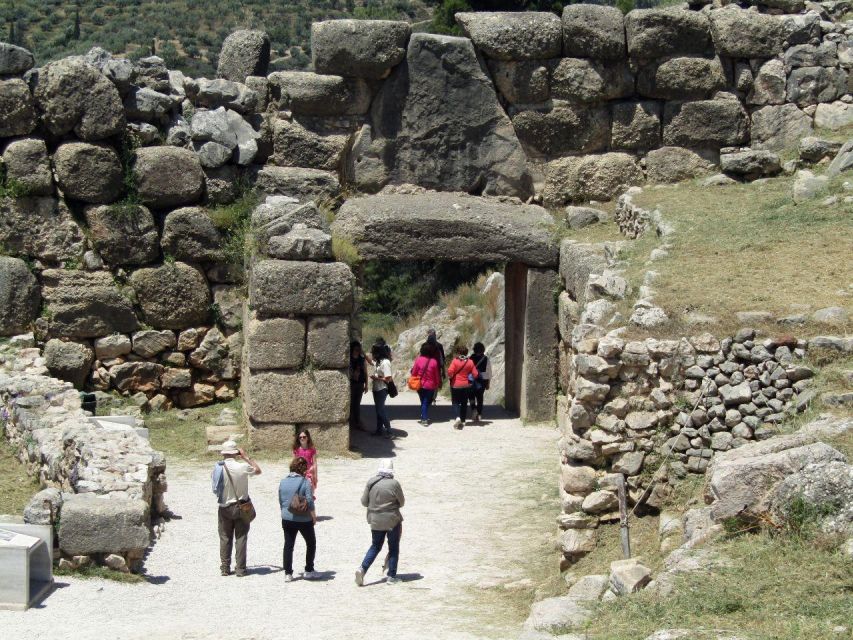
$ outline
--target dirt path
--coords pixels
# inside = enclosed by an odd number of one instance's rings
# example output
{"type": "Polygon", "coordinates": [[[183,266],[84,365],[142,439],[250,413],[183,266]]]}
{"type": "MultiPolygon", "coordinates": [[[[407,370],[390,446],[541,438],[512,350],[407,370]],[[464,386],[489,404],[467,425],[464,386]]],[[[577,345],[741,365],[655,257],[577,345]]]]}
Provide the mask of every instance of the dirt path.
{"type": "MultiPolygon", "coordinates": [[[[149,584],[126,585],[108,581],[59,578],[60,587],[40,607],[25,613],[0,612],[2,637],[28,639],[91,638],[269,639],[282,637],[391,639],[438,638],[451,640],[517,637],[524,608],[510,605],[529,596],[530,576],[555,562],[543,553],[554,527],[556,472],[553,452],[556,435],[552,427],[522,427],[518,421],[500,415],[487,426],[469,426],[460,432],[451,429],[447,404],[434,408],[436,418],[446,418],[426,428],[417,424],[416,396],[406,393],[396,399],[390,416],[399,438],[387,442],[358,432],[353,439],[362,459],[321,459],[320,467],[317,571],[323,572],[324,581],[284,583],[281,562],[282,535],[277,502],[277,485],[285,470],[284,463],[262,463],[263,475],[252,482],[251,492],[259,514],[249,534],[249,577],[219,577],[215,502],[209,490],[209,467],[170,465],[167,502],[180,519],[172,520],[146,560],[149,584]],[[365,587],[357,589],[352,576],[369,544],[369,532],[359,500],[365,482],[376,469],[378,458],[394,456],[398,478],[407,496],[399,573],[403,584],[386,586],[377,564],[368,572],[365,587]]],[[[297,543],[294,565],[298,572],[305,558],[301,538],[297,543]]]]}

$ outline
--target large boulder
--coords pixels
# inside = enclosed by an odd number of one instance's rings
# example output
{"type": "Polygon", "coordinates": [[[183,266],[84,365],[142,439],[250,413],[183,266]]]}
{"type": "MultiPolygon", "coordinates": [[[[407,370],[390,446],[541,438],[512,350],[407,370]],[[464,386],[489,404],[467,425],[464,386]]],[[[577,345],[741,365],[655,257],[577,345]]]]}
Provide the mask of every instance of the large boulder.
{"type": "Polygon", "coordinates": [[[557,99],[544,108],[526,109],[512,115],[512,123],[519,140],[532,154],[548,158],[571,153],[588,153],[605,150],[608,144],[610,132],[610,114],[607,106],[595,106],[577,105],[557,99]]]}
{"type": "Polygon", "coordinates": [[[34,58],[31,52],[17,45],[2,42],[0,45],[0,76],[15,75],[23,74],[34,66],[34,58]]]}
{"type": "Polygon", "coordinates": [[[114,84],[97,69],[80,58],[67,58],[47,64],[39,70],[34,96],[45,127],[54,135],[61,136],[73,132],[83,141],[96,141],[120,134],[124,130],[125,116],[122,100],[114,84]]]}
{"type": "Polygon", "coordinates": [[[829,462],[808,464],[796,473],[788,476],[774,488],[770,503],[771,509],[777,521],[784,522],[790,518],[794,510],[804,502],[813,507],[820,518],[820,526],[825,531],[853,535],[853,466],[839,460],[834,460],[829,462]]]}
{"type": "Polygon", "coordinates": [[[258,423],[286,423],[341,422],[346,420],[349,412],[349,383],[345,372],[330,370],[309,371],[267,371],[249,374],[243,382],[247,388],[244,394],[247,412],[251,420],[258,423]]]}
{"type": "Polygon", "coordinates": [[[853,106],[841,101],[837,101],[829,104],[818,104],[814,116],[814,127],[819,128],[837,130],[845,128],[853,124],[853,106]]]}
{"type": "Polygon", "coordinates": [[[35,277],[30,271],[25,262],[19,258],[0,256],[0,336],[10,336],[26,332],[38,316],[41,300],[39,285],[35,277]]]}
{"type": "Polygon", "coordinates": [[[285,196],[292,197],[300,201],[330,198],[338,195],[340,188],[340,182],[335,172],[309,168],[297,167],[282,167],[267,165],[249,173],[254,187],[258,192],[271,196],[285,196]]]}
{"type": "Polygon", "coordinates": [[[569,4],[564,8],[562,16],[563,32],[563,54],[567,56],[586,57],[607,60],[622,60],[626,54],[625,32],[623,15],[621,11],[615,7],[587,4],[569,4]]]}
{"type": "Polygon", "coordinates": [[[137,330],[138,324],[131,302],[122,293],[116,285],[111,274],[107,272],[88,272],[53,269],[42,272],[43,293],[50,322],[50,334],[59,337],[90,338],[137,330]]]}
{"type": "Polygon", "coordinates": [[[787,101],[794,103],[801,107],[813,104],[830,102],[847,93],[847,72],[843,69],[818,66],[794,68],[788,76],[787,91],[787,101]]]}
{"type": "Polygon", "coordinates": [[[351,313],[354,303],[354,280],[352,272],[346,264],[270,260],[257,261],[252,270],[249,291],[250,307],[261,314],[272,315],[305,314],[318,315],[351,313]]]}
{"type": "Polygon", "coordinates": [[[558,57],[562,51],[562,24],[559,18],[550,12],[461,12],[455,14],[455,19],[463,31],[473,42],[475,47],[490,58],[506,60],[535,59],[544,59],[558,57]]]}
{"type": "Polygon", "coordinates": [[[12,79],[4,80],[0,79],[0,137],[6,137],[30,134],[35,129],[37,122],[37,118],[33,98],[27,85],[21,79],[12,79]]]}
{"type": "Polygon", "coordinates": [[[309,319],[307,330],[306,356],[315,367],[334,369],[341,369],[347,367],[349,362],[350,328],[349,316],[322,316],[309,319]]]}
{"type": "Polygon", "coordinates": [[[118,205],[89,207],[84,210],[91,240],[102,258],[111,266],[141,265],[155,261],[159,255],[159,238],[152,214],[147,208],[141,205],[122,204],[118,205]]]}
{"type": "Polygon", "coordinates": [[[90,345],[74,342],[67,342],[56,339],[47,340],[44,350],[45,363],[52,376],[71,383],[78,389],[82,389],[89,374],[94,360],[94,353],[90,345]]]}
{"type": "Polygon", "coordinates": [[[625,61],[613,62],[598,61],[582,58],[562,58],[551,71],[551,94],[554,98],[583,103],[594,103],[626,97],[634,93],[634,79],[625,61]]]}
{"type": "Polygon", "coordinates": [[[708,17],[702,13],[673,8],[664,9],[637,9],[627,13],[625,20],[628,54],[634,58],[647,59],[686,53],[707,53],[711,47],[708,17]]]}
{"type": "Polygon", "coordinates": [[[0,198],[0,241],[7,252],[29,256],[51,263],[82,258],[85,247],[85,237],[65,202],[52,197],[0,198]]]}
{"type": "Polygon", "coordinates": [[[492,82],[481,66],[471,41],[464,38],[427,34],[414,34],[409,42],[406,60],[396,67],[374,100],[369,120],[353,147],[349,168],[356,187],[377,190],[386,184],[412,183],[435,189],[528,197],[532,193],[532,180],[527,167],[527,160],[510,122],[498,101],[492,82]]]}
{"type": "Polygon", "coordinates": [[[707,147],[714,148],[742,144],[747,141],[749,134],[749,118],[743,107],[737,99],[716,99],[687,102],[671,102],[665,104],[663,118],[663,141],[665,145],[692,147],[707,147]]]}
{"type": "Polygon", "coordinates": [[[58,184],[65,196],[69,198],[95,204],[112,202],[120,196],[123,189],[123,171],[118,155],[112,147],[104,144],[93,144],[82,142],[68,142],[60,145],[54,154],[53,161],[58,184]]]}
{"type": "Polygon", "coordinates": [[[402,61],[406,54],[406,46],[411,33],[411,24],[401,21],[345,19],[315,22],[311,26],[311,50],[314,69],[317,73],[369,79],[380,79],[385,77],[391,69],[402,61]]]}
{"type": "Polygon", "coordinates": [[[198,158],[191,150],[167,146],[142,148],[137,151],[133,171],[138,193],[142,203],[156,209],[161,209],[196,203],[201,197],[204,190],[205,176],[198,158]]]}
{"type": "Polygon", "coordinates": [[[314,202],[300,204],[291,198],[280,196],[268,196],[265,202],[260,205],[252,212],[251,221],[252,234],[260,252],[265,252],[271,238],[284,235],[291,231],[296,225],[303,225],[308,228],[329,231],[329,226],[319,209],[314,202]]]}
{"type": "Polygon", "coordinates": [[[745,10],[732,6],[710,12],[710,26],[715,48],[720,55],[736,58],[771,58],[782,52],[785,35],[782,21],[774,16],[745,10]]]}
{"type": "Polygon", "coordinates": [[[305,356],[306,328],[304,320],[295,318],[277,318],[263,319],[251,318],[248,324],[246,332],[245,352],[249,368],[253,370],[298,368],[302,365],[305,356]]]}
{"type": "Polygon", "coordinates": [[[112,386],[120,392],[132,394],[138,393],[153,394],[159,391],[162,385],[162,377],[166,369],[163,365],[151,362],[135,361],[115,365],[109,371],[109,375],[112,386]]]}
{"type": "Polygon", "coordinates": [[[146,87],[138,87],[130,90],[124,100],[124,106],[127,117],[136,121],[152,122],[156,124],[168,122],[168,115],[174,105],[172,98],[168,95],[146,87]]]}
{"type": "Polygon", "coordinates": [[[782,105],[786,100],[786,89],[787,77],[784,63],[778,59],[772,59],[761,64],[754,76],[751,90],[747,96],[747,103],[751,105],[782,105]]]}
{"type": "Polygon", "coordinates": [[[77,555],[141,553],[150,544],[150,534],[149,525],[150,515],[148,505],[142,500],[109,499],[83,494],[68,496],[63,502],[59,528],[59,545],[63,552],[71,556],[77,555]]]}
{"type": "Polygon", "coordinates": [[[35,196],[48,196],[53,194],[53,181],[50,160],[44,140],[35,137],[17,139],[9,142],[2,154],[2,160],[5,165],[7,178],[15,181],[24,187],[28,195],[35,196]]]}
{"type": "Polygon", "coordinates": [[[752,148],[778,151],[796,147],[801,139],[813,133],[812,119],[794,104],[769,105],[752,112],[751,142],[752,148]]]}
{"type": "Polygon", "coordinates": [[[187,84],[187,88],[192,92],[194,101],[197,106],[209,109],[216,109],[223,107],[241,114],[251,114],[257,110],[260,102],[260,98],[257,92],[241,82],[237,82],[221,79],[209,80],[205,78],[200,78],[187,84]]]}
{"type": "Polygon", "coordinates": [[[772,152],[764,150],[745,150],[721,155],[720,162],[721,168],[725,173],[742,177],[748,180],[752,180],[764,176],[771,176],[780,173],[782,169],[779,156],[772,152]]]}
{"type": "Polygon", "coordinates": [[[368,84],[363,80],[355,78],[346,78],[335,75],[326,75],[305,71],[281,71],[270,74],[269,79],[274,95],[277,94],[281,108],[289,110],[298,115],[319,116],[362,115],[369,109],[372,95],[368,84]]]}
{"type": "Polygon", "coordinates": [[[180,261],[197,263],[218,261],[222,256],[223,239],[206,210],[198,207],[187,207],[170,212],[165,218],[161,243],[164,255],[170,256],[180,261]]]}
{"type": "Polygon", "coordinates": [[[279,119],[275,122],[273,135],[274,153],[272,160],[276,165],[304,167],[330,171],[334,171],[338,169],[350,139],[350,133],[320,122],[279,119]]]}
{"type": "Polygon", "coordinates": [[[378,259],[519,262],[536,266],[554,266],[558,260],[557,246],[548,228],[555,223],[551,215],[539,206],[514,204],[459,194],[428,192],[413,195],[381,194],[349,199],[341,207],[332,226],[333,235],[347,239],[355,246],[362,258],[378,259]],[[430,243],[423,243],[423,237],[430,237],[430,243]]]}
{"type": "Polygon", "coordinates": [[[489,60],[488,66],[495,83],[502,96],[511,104],[524,104],[541,103],[547,101],[550,96],[550,84],[549,77],[553,66],[552,61],[541,61],[533,60],[511,61],[489,60]]]}
{"type": "Polygon", "coordinates": [[[181,262],[167,263],[158,268],[146,268],[135,271],[128,281],[135,291],[146,323],[155,328],[177,330],[205,324],[208,319],[211,296],[204,274],[196,268],[181,262]]]}
{"type": "Polygon", "coordinates": [[[612,108],[611,147],[615,149],[645,150],[657,148],[661,142],[661,106],[659,102],[653,101],[643,101],[639,102],[630,101],[614,103],[612,108]]]}
{"type": "Polygon", "coordinates": [[[247,76],[266,76],[270,58],[270,41],[268,36],[265,32],[256,30],[237,30],[229,35],[224,41],[220,52],[217,70],[218,77],[237,82],[244,82],[247,76]]]}
{"type": "Polygon", "coordinates": [[[655,61],[642,67],[637,77],[637,91],[641,96],[669,100],[679,100],[710,98],[717,91],[725,88],[727,80],[719,57],[683,56],[655,61]]]}
{"type": "Polygon", "coordinates": [[[616,196],[628,186],[641,183],[643,179],[643,174],[634,157],[628,154],[619,152],[612,152],[604,154],[562,158],[548,163],[546,170],[546,178],[542,201],[549,207],[556,207],[571,203],[592,200],[609,200],[616,196]]]}

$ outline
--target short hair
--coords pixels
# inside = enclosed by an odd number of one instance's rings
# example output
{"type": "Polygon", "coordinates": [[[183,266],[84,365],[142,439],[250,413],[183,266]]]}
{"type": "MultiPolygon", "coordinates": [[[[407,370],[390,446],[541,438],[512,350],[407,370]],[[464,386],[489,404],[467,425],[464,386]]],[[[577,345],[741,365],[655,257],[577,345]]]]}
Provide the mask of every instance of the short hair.
{"type": "Polygon", "coordinates": [[[421,345],[419,353],[420,353],[420,356],[429,357],[431,357],[432,351],[432,350],[429,344],[425,342],[421,345]]]}
{"type": "Polygon", "coordinates": [[[476,342],[473,346],[473,352],[476,354],[484,354],[485,352],[485,348],[484,344],[480,342],[476,342]]]}
{"type": "Polygon", "coordinates": [[[371,354],[374,360],[378,361],[379,360],[388,358],[388,354],[390,351],[390,349],[383,339],[382,343],[378,342],[373,345],[371,349],[371,354]]]}
{"type": "Polygon", "coordinates": [[[467,356],[468,352],[468,350],[467,346],[463,345],[458,345],[456,348],[456,352],[458,355],[467,356]]]}
{"type": "Polygon", "coordinates": [[[290,464],[290,471],[302,475],[307,471],[308,465],[307,460],[303,457],[297,456],[293,458],[290,464]]]}

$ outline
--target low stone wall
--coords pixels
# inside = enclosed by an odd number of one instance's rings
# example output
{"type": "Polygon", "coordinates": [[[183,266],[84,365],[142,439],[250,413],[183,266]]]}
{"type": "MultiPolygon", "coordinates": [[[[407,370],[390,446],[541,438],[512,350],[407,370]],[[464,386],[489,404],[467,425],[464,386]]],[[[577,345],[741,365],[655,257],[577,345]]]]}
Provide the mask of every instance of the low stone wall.
{"type": "Polygon", "coordinates": [[[37,348],[6,347],[0,353],[0,401],[5,435],[30,473],[46,488],[35,495],[23,514],[27,522],[53,525],[58,528],[59,547],[66,556],[93,556],[101,560],[111,555],[120,556],[123,561],[111,560],[120,568],[134,567],[139,563],[150,542],[152,520],[165,511],[164,496],[166,490],[165,459],[134,428],[117,425],[106,427],[91,423],[81,408],[79,394],[71,384],[49,377],[44,359],[37,348]]]}

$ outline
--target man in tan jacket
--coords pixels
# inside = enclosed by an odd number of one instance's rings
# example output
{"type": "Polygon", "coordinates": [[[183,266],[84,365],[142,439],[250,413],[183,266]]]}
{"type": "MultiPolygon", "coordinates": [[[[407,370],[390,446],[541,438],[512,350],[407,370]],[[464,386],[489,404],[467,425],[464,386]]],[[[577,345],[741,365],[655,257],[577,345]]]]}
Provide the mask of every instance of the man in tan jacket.
{"type": "Polygon", "coordinates": [[[362,587],[365,574],[380,552],[387,535],[389,548],[388,559],[387,584],[395,584],[400,580],[396,578],[403,518],[399,509],[405,505],[405,499],[401,485],[394,477],[393,460],[387,459],[382,461],[377,473],[368,481],[361,499],[362,505],[367,507],[367,520],[371,528],[372,543],[355,575],[356,584],[362,587]]]}

